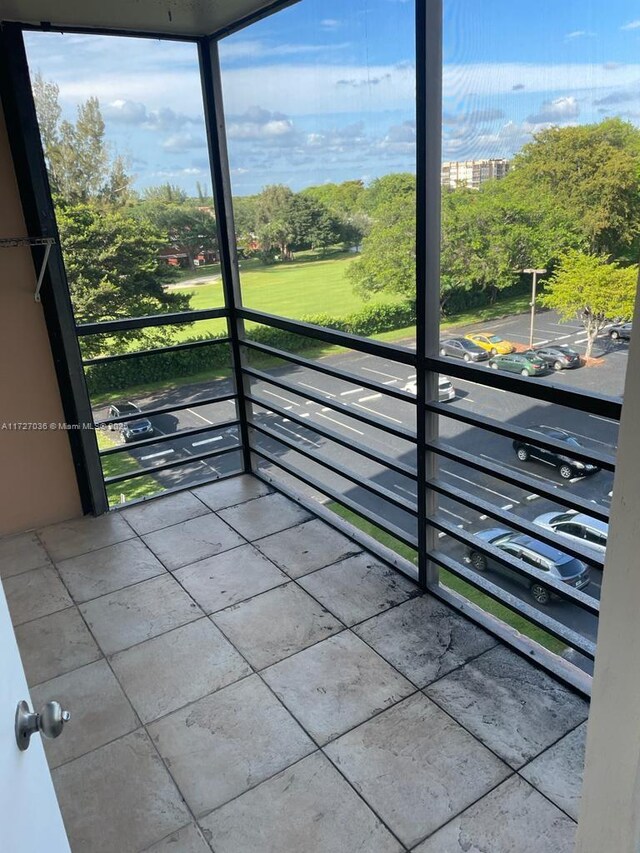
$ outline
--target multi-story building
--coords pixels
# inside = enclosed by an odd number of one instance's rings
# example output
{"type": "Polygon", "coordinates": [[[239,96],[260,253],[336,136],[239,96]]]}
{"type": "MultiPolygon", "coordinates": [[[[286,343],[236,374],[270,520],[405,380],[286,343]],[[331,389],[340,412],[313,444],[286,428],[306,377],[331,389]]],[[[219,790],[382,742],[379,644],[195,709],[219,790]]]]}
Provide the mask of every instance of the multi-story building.
{"type": "Polygon", "coordinates": [[[501,179],[508,173],[510,166],[510,161],[506,159],[483,159],[479,160],[455,161],[443,162],[441,172],[441,183],[443,187],[455,188],[459,186],[466,186],[473,189],[478,189],[481,184],[494,179],[501,179]]]}

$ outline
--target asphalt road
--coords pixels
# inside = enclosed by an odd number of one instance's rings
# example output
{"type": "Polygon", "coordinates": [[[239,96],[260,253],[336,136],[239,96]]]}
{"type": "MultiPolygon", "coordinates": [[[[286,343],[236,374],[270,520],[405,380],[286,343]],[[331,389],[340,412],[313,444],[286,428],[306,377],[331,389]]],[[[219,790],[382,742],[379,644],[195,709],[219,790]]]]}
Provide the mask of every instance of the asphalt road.
{"type": "MultiPolygon", "coordinates": [[[[371,414],[390,426],[414,426],[415,407],[376,392],[292,364],[268,370],[274,378],[284,378],[296,388],[295,393],[262,381],[252,381],[252,392],[265,404],[255,409],[254,418],[298,445],[315,450],[343,469],[374,482],[401,498],[415,499],[415,482],[336,443],[320,437],[312,430],[315,423],[415,468],[415,453],[412,444],[349,417],[349,413],[371,414]],[[273,405],[304,420],[304,427],[274,412],[273,405]],[[319,396],[327,405],[308,399],[309,392],[319,396]]],[[[215,425],[236,417],[235,403],[229,401],[201,406],[198,401],[215,393],[223,395],[232,391],[230,380],[184,386],[165,394],[134,400],[143,409],[162,405],[190,403],[189,409],[151,418],[157,434],[176,434],[172,442],[130,448],[129,453],[144,467],[184,458],[185,466],[154,475],[166,487],[189,484],[240,469],[239,452],[202,462],[189,462],[190,457],[214,448],[239,445],[237,428],[220,432],[215,425]],[[181,436],[180,431],[208,425],[212,429],[196,436],[181,436]]],[[[439,478],[490,504],[498,511],[510,511],[530,523],[541,513],[563,508],[562,495],[567,490],[606,506],[609,502],[613,477],[607,471],[566,483],[555,470],[540,463],[518,461],[509,439],[441,417],[439,434],[455,447],[522,472],[558,490],[556,503],[444,459],[439,462],[439,478]]],[[[524,427],[553,426],[569,430],[587,448],[616,451],[618,426],[616,422],[465,381],[454,380],[456,398],[447,405],[524,427]]],[[[606,330],[596,344],[594,366],[562,371],[536,380],[619,396],[623,394],[628,345],[610,342],[606,330]]],[[[406,512],[348,480],[330,472],[280,444],[256,433],[258,444],[318,478],[335,490],[404,530],[415,533],[415,520],[406,512]]],[[[410,367],[355,352],[327,357],[323,362],[395,388],[404,388],[415,376],[410,367]]],[[[564,324],[550,311],[537,315],[535,345],[554,340],[584,350],[584,332],[578,324],[564,324]]],[[[571,604],[556,600],[541,609],[590,639],[596,639],[597,619],[571,604]]],[[[501,525],[480,512],[441,497],[439,510],[460,527],[470,532],[501,525]]],[[[468,326],[455,334],[487,329],[520,344],[529,344],[529,315],[521,315],[483,326],[468,326]]],[[[504,575],[489,578],[532,604],[528,591],[504,575]]],[[[448,536],[441,538],[441,549],[462,560],[466,556],[463,547],[448,536]]],[[[593,568],[587,593],[599,598],[601,573],[593,568]]],[[[97,420],[106,416],[104,408],[95,412],[97,420]]]]}

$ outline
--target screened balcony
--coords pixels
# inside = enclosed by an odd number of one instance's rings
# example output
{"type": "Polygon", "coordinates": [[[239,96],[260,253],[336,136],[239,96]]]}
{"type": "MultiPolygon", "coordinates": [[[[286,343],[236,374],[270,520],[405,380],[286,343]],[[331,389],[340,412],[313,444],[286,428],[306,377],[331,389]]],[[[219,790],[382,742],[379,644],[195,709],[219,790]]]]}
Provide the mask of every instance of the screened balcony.
{"type": "MultiPolygon", "coordinates": [[[[623,105],[634,98],[635,64],[619,44],[612,60],[587,29],[566,33],[564,18],[529,8],[531,23],[553,24],[558,53],[583,44],[583,61],[566,60],[552,75],[522,57],[537,44],[520,7],[490,11],[463,0],[339,4],[345,19],[329,18],[323,1],[178,4],[168,13],[152,1],[103,7],[0,0],[0,212],[6,415],[0,438],[0,462],[7,485],[0,540],[2,578],[33,707],[56,697],[73,713],[62,737],[44,745],[72,851],[337,851],[442,851],[638,853],[637,661],[640,651],[637,621],[638,357],[623,330],[634,312],[640,134],[623,105]],[[546,301],[563,263],[587,247],[624,293],[614,309],[565,312],[546,301]],[[95,94],[100,90],[108,129],[99,153],[113,170],[98,192],[69,165],[95,94]],[[531,347],[580,347],[589,345],[569,370],[555,358],[543,370],[531,347]],[[587,199],[570,197],[588,150],[598,152],[587,199]],[[576,135],[541,164],[537,144],[554,139],[556,125],[576,135]],[[617,228],[593,213],[623,187],[617,228]],[[119,142],[133,145],[140,180],[109,152],[119,142]],[[180,205],[190,218],[178,237],[164,217],[180,205]],[[560,87],[587,79],[589,94],[565,95],[560,87]],[[152,187],[154,174],[198,185],[152,187]],[[587,520],[601,539],[576,534],[577,517],[587,520]],[[589,312],[601,315],[595,336],[584,326],[589,312]],[[40,62],[63,83],[41,77],[40,62]],[[96,55],[102,74],[85,73],[96,55]]],[[[0,774],[0,817],[11,814],[18,785],[0,774]]],[[[634,33],[638,22],[625,22],[615,33],[634,33]]]]}

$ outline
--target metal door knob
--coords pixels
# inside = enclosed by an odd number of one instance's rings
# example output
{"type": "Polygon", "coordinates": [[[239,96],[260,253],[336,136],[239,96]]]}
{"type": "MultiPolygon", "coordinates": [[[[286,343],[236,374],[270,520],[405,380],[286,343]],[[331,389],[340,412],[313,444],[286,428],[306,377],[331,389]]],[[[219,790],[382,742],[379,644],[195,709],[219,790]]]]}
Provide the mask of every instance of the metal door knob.
{"type": "Polygon", "coordinates": [[[51,701],[44,704],[38,713],[30,711],[28,703],[22,699],[17,706],[15,720],[15,736],[19,750],[26,750],[29,746],[31,735],[39,732],[45,737],[52,739],[56,738],[61,734],[64,724],[70,720],[71,716],[69,712],[63,709],[59,702],[51,701]]]}

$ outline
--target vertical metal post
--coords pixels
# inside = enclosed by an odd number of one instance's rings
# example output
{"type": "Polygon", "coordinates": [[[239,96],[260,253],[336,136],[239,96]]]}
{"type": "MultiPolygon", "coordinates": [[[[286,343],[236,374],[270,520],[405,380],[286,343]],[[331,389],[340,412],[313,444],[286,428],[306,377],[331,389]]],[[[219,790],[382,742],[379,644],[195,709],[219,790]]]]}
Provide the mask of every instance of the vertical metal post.
{"type": "Polygon", "coordinates": [[[442,0],[416,0],[416,127],[417,149],[416,176],[417,187],[416,234],[416,318],[417,378],[417,491],[419,553],[418,560],[419,581],[423,588],[438,583],[438,567],[426,557],[437,545],[437,532],[427,521],[437,510],[438,496],[424,484],[437,475],[437,455],[429,450],[429,445],[438,437],[438,415],[425,412],[424,402],[438,400],[438,373],[426,369],[426,357],[437,356],[439,348],[441,192],[442,63],[442,0]]]}
{"type": "Polygon", "coordinates": [[[233,215],[231,186],[226,139],[218,47],[216,39],[207,37],[198,40],[198,48],[209,156],[219,241],[222,281],[225,306],[229,313],[228,326],[231,343],[232,366],[235,382],[243,458],[243,468],[246,473],[252,472],[252,461],[249,436],[249,427],[252,411],[246,396],[246,379],[242,370],[242,360],[243,352],[241,344],[245,334],[244,321],[238,317],[236,309],[242,305],[233,215]]]}
{"type": "MultiPolygon", "coordinates": [[[[20,25],[5,23],[0,29],[0,93],[27,232],[30,236],[54,238],[55,242],[42,280],[41,299],[66,423],[72,426],[68,433],[83,511],[99,515],[109,509],[94,429],[81,427],[85,424],[93,424],[93,416],[76,332],[75,323],[44,158],[30,80],[27,59],[20,25]]],[[[34,248],[33,253],[36,270],[42,262],[42,248],[34,248]]],[[[40,311],[39,303],[34,303],[33,310],[40,311]]]]}

